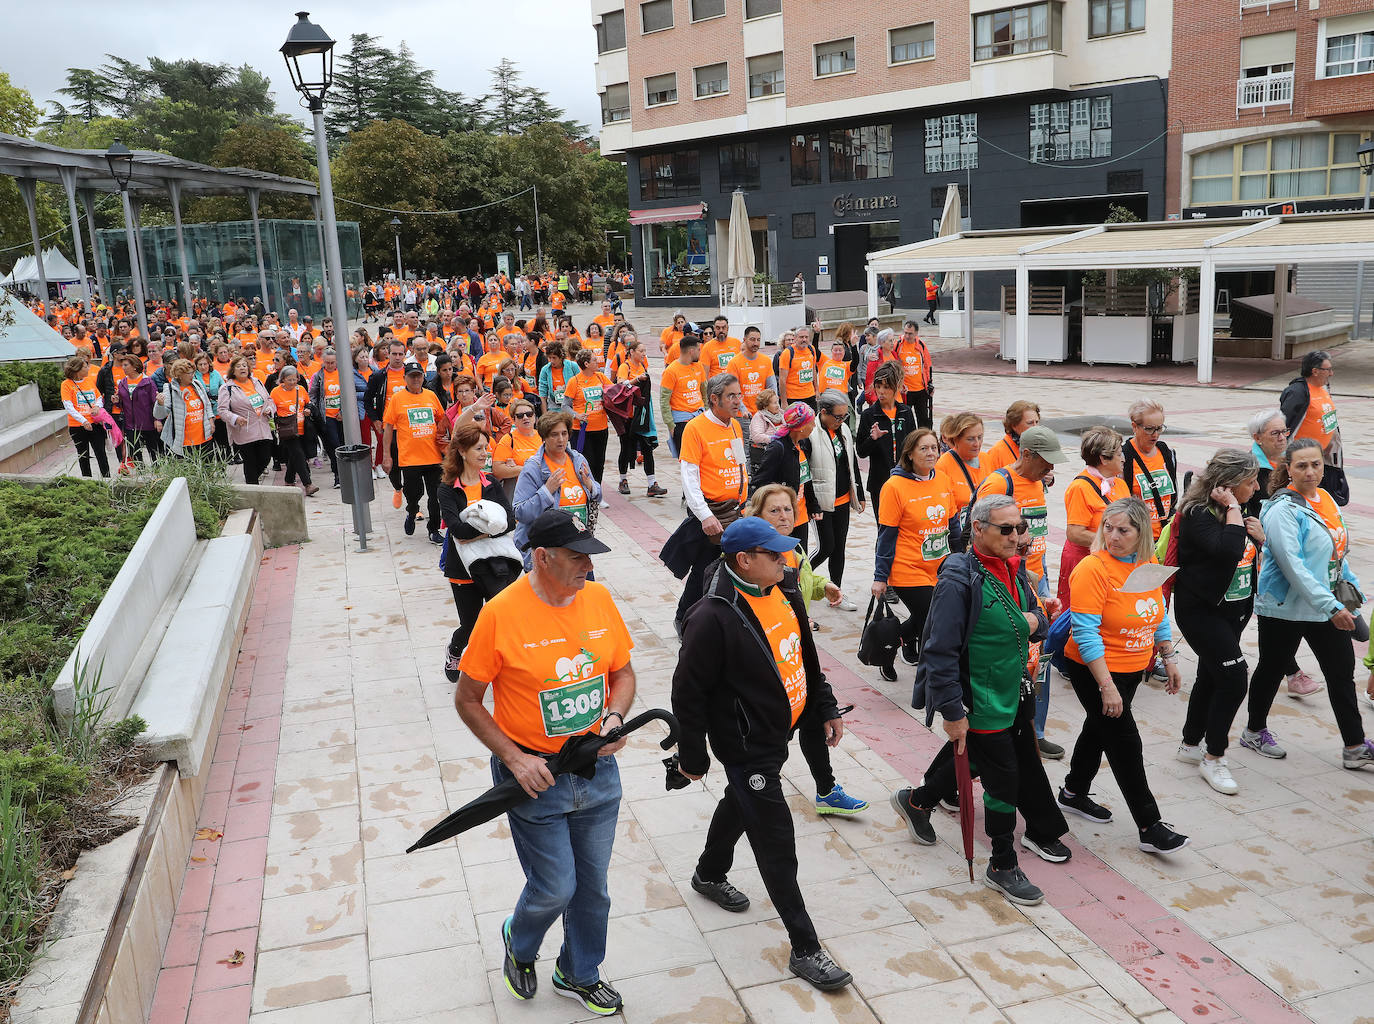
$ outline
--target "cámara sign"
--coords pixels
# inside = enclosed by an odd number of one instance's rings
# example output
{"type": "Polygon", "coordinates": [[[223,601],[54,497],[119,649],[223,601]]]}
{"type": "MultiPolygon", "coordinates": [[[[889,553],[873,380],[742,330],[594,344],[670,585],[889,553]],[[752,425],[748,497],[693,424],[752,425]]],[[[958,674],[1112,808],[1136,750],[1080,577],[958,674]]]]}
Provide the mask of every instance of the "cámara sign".
{"type": "Polygon", "coordinates": [[[836,196],[833,202],[833,211],[836,217],[843,217],[853,214],[867,214],[875,211],[895,209],[899,206],[898,196],[889,195],[866,197],[854,197],[851,193],[836,196]]]}

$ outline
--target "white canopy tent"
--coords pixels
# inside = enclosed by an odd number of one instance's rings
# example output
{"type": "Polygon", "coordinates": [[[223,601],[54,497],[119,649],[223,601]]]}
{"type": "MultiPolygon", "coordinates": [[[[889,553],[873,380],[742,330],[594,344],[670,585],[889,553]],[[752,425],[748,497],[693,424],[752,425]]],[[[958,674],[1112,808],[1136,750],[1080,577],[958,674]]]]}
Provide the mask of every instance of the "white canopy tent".
{"type": "MultiPolygon", "coordinates": [[[[1198,382],[1212,382],[1214,355],[1215,276],[1218,270],[1263,265],[1279,267],[1302,263],[1341,263],[1374,260],[1374,213],[1287,214],[1263,219],[1221,219],[1201,221],[1153,222],[963,232],[867,254],[868,315],[878,315],[878,275],[946,271],[964,271],[967,303],[972,310],[973,276],[979,270],[1015,271],[1018,295],[1028,294],[1030,271],[1192,267],[1200,269],[1198,382]]],[[[1029,371],[1029,302],[1016,302],[1016,356],[1018,373],[1029,371]]],[[[972,318],[970,314],[965,335],[972,345],[972,318]]],[[[1276,318],[1276,336],[1282,339],[1281,312],[1276,318]]]]}
{"type": "Polygon", "coordinates": [[[41,275],[35,257],[31,255],[23,257],[16,263],[10,274],[0,280],[0,285],[15,286],[36,285],[42,280],[55,284],[81,283],[83,274],[55,247],[51,247],[43,251],[43,275],[41,275]]]}

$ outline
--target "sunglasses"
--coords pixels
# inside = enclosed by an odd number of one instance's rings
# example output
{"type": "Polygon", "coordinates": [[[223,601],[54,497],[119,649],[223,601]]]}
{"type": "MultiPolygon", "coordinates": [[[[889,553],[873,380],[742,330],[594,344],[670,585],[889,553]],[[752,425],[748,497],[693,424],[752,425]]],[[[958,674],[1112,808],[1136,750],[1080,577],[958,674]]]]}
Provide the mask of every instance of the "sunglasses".
{"type": "Polygon", "coordinates": [[[987,524],[988,528],[996,530],[1003,536],[1009,536],[1014,532],[1021,536],[1028,531],[1028,523],[1023,520],[1015,524],[987,524]]]}
{"type": "Polygon", "coordinates": [[[517,412],[514,417],[518,419],[523,419],[527,418],[532,419],[534,418],[534,412],[517,412]]]}
{"type": "Polygon", "coordinates": [[[783,559],[783,553],[773,551],[766,549],[757,548],[750,549],[748,553],[755,555],[764,555],[769,557],[776,561],[783,559]]]}

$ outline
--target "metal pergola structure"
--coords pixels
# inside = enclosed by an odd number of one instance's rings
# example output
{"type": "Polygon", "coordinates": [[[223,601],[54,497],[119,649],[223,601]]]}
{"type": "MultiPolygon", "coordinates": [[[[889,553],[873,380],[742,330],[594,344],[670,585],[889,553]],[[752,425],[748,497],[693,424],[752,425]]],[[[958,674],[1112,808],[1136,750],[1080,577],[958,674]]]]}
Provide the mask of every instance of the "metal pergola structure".
{"type": "MultiPolygon", "coordinates": [[[[1259,266],[1275,266],[1277,282],[1284,282],[1289,264],[1374,261],[1374,213],[1319,213],[1250,218],[1108,224],[963,232],[867,254],[867,270],[869,317],[877,315],[877,275],[962,271],[971,298],[974,272],[982,270],[1015,271],[1018,296],[1028,294],[1030,271],[1194,267],[1200,270],[1198,381],[1204,385],[1212,382],[1214,355],[1215,275],[1220,270],[1259,266]]],[[[1017,300],[1016,307],[1016,353],[1018,373],[1029,371],[1029,302],[1017,300]]],[[[1283,358],[1284,287],[1277,285],[1273,358],[1283,358]]],[[[972,313],[964,325],[968,343],[972,344],[972,313]]]]}
{"type": "MultiPolygon", "coordinates": [[[[140,267],[142,249],[138,221],[139,206],[151,196],[169,195],[172,205],[185,306],[189,310],[192,296],[181,221],[182,195],[246,195],[253,223],[260,284],[264,298],[268,293],[259,219],[259,197],[263,191],[307,196],[311,201],[322,255],[324,250],[318,186],[314,182],[245,168],[216,168],[152,151],[133,150],[128,161],[129,177],[125,184],[115,178],[106,151],[67,149],[0,132],[0,174],[15,179],[26,205],[35,252],[39,253],[40,293],[47,305],[48,289],[42,266],[36,207],[36,182],[62,185],[67,198],[73,244],[81,277],[84,307],[88,316],[93,312],[77,204],[79,198],[94,236],[94,193],[123,194],[127,201],[125,206],[135,304],[142,337],[148,334],[140,267]]],[[[95,272],[98,291],[108,301],[97,258],[95,272]]]]}

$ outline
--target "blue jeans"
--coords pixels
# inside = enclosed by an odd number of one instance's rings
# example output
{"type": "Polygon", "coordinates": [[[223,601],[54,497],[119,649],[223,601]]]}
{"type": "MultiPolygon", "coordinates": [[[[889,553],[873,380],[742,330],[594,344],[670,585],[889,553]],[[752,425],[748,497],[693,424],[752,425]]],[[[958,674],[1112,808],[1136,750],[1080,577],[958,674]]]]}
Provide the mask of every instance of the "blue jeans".
{"type": "MultiPolygon", "coordinates": [[[[559,775],[554,786],[506,813],[515,848],[527,880],[516,905],[511,926],[511,953],[519,962],[534,962],[548,928],[561,916],[565,937],[557,960],[565,978],[577,985],[593,985],[599,978],[599,968],[604,959],[610,902],[607,879],[621,796],[620,779],[615,757],[600,757],[592,780],[573,775],[559,775]]],[[[492,777],[499,784],[512,776],[503,763],[492,757],[492,777]]]]}
{"type": "MultiPolygon", "coordinates": [[[[1049,686],[1049,674],[1047,670],[1036,695],[1034,713],[1034,728],[1037,739],[1043,739],[1050,701],[1049,686]]],[[[1049,587],[1046,575],[1042,575],[1037,584],[1037,593],[1043,601],[1047,601],[1052,596],[1049,587]]],[[[1067,608],[1063,613],[1067,615],[1067,608]]]]}

